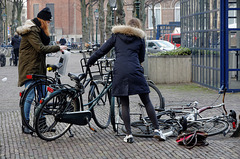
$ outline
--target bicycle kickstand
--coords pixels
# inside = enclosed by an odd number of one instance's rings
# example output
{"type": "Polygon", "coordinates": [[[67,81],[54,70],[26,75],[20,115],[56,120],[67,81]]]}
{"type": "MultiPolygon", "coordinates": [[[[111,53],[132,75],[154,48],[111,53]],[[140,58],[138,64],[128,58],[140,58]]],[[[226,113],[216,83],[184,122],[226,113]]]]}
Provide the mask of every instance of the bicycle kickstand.
{"type": "Polygon", "coordinates": [[[74,134],[72,132],[70,127],[69,132],[69,137],[74,137],[74,134]]]}
{"type": "Polygon", "coordinates": [[[86,116],[87,123],[91,131],[92,129],[93,132],[97,132],[97,130],[95,130],[95,129],[91,127],[89,118],[87,117],[86,116]]]}

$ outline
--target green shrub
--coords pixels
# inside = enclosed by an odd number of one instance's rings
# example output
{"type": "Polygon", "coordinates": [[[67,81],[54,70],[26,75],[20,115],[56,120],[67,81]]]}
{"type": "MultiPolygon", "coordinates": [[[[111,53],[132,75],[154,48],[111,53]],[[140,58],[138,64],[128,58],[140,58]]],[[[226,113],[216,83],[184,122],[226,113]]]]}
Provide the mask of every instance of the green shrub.
{"type": "Polygon", "coordinates": [[[168,51],[164,51],[156,53],[149,53],[149,55],[157,56],[162,55],[173,55],[171,56],[178,55],[191,55],[191,50],[188,48],[182,47],[180,47],[174,50],[168,51]]]}

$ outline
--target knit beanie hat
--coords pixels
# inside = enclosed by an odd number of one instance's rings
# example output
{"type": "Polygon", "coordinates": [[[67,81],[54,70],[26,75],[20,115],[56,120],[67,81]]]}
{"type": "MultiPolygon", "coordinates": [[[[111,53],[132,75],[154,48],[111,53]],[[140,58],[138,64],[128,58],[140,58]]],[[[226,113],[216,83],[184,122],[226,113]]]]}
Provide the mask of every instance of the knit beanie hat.
{"type": "Polygon", "coordinates": [[[51,21],[52,16],[51,13],[50,9],[47,7],[43,9],[38,13],[37,17],[43,20],[47,21],[51,21]]]}

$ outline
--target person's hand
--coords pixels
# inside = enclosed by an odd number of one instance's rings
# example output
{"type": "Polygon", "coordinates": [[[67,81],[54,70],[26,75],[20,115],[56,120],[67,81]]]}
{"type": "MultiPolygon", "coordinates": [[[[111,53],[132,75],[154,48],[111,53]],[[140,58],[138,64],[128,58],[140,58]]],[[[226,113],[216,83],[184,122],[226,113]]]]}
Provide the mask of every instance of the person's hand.
{"type": "Polygon", "coordinates": [[[60,46],[60,51],[66,50],[67,48],[67,46],[63,45],[60,46]]]}

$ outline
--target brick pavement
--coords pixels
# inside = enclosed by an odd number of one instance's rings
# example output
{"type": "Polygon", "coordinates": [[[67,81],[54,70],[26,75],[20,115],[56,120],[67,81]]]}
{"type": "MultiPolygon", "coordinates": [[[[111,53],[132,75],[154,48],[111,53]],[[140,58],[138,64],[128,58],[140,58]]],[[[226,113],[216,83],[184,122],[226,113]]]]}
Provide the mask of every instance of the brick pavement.
{"type": "MultiPolygon", "coordinates": [[[[134,137],[135,141],[132,145],[122,142],[123,136],[115,136],[111,126],[106,129],[99,129],[92,120],[92,126],[97,129],[96,133],[89,130],[88,126],[73,126],[72,130],[75,136],[72,138],[68,137],[68,133],[55,141],[49,142],[44,141],[35,136],[27,135],[21,133],[21,119],[18,104],[19,97],[18,96],[19,91],[24,88],[17,88],[17,67],[11,66],[10,67],[8,62],[6,67],[0,67],[0,79],[6,77],[9,79],[5,82],[0,81],[0,154],[1,159],[30,158],[212,158],[231,158],[236,159],[240,158],[240,153],[239,149],[240,143],[240,138],[230,138],[230,133],[225,137],[221,135],[208,138],[209,146],[203,147],[196,147],[191,150],[188,150],[181,146],[177,145],[174,138],[169,138],[164,142],[160,142],[150,138],[146,138],[134,137]]],[[[159,86],[167,104],[173,102],[199,101],[199,105],[212,104],[218,96],[217,92],[215,91],[203,88],[195,84],[181,84],[179,85],[159,85],[159,86]]],[[[238,93],[233,94],[228,93],[226,97],[227,110],[234,109],[239,115],[240,109],[240,94],[238,93]]],[[[79,64],[80,54],[72,54],[68,66],[68,72],[79,72],[80,69],[79,64]]],[[[47,60],[53,63],[57,58],[51,57],[47,60]]],[[[68,78],[63,76],[63,82],[68,82],[68,78]]],[[[219,98],[217,102],[221,102],[219,98]]]]}

